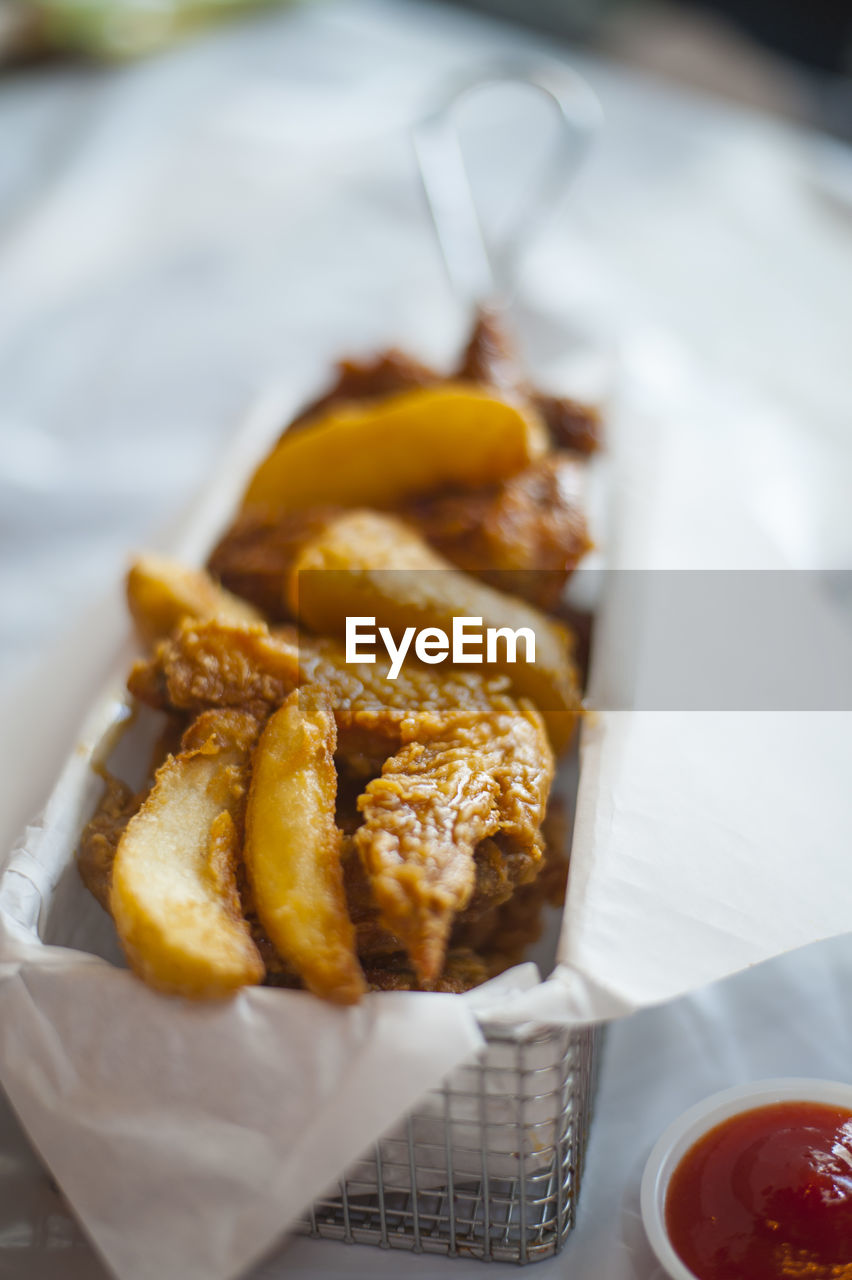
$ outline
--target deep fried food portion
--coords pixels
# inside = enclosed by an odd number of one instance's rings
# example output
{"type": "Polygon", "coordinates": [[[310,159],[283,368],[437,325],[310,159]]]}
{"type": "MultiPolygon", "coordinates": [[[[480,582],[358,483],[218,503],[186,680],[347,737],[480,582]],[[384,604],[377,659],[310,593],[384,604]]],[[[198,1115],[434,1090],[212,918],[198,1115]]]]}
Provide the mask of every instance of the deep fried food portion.
{"type": "Polygon", "coordinates": [[[492,386],[504,393],[513,391],[528,400],[545,421],[554,447],[590,455],[601,447],[602,418],[598,409],[571,398],[540,393],[531,387],[524,375],[516,349],[499,311],[482,307],[477,313],[472,333],[456,375],[461,379],[492,386]]]}
{"type": "Polygon", "coordinates": [[[166,557],[148,554],[135,561],[128,573],[126,584],[128,606],[141,638],[147,645],[169,633],[185,617],[204,619],[218,618],[231,623],[252,623],[262,621],[262,617],[252,605],[221,587],[202,570],[194,570],[166,557]]]}
{"type": "Polygon", "coordinates": [[[593,454],[601,448],[603,437],[603,420],[600,410],[596,407],[569,397],[536,393],[531,398],[536,409],[546,423],[553,445],[557,448],[576,452],[583,455],[593,454]]]}
{"type": "Polygon", "coordinates": [[[570,856],[570,824],[560,802],[551,800],[542,829],[545,845],[544,857],[533,880],[522,884],[502,902],[483,914],[475,915],[469,911],[455,923],[450,945],[473,949],[481,958],[491,977],[523,961],[528,948],[541,936],[543,925],[543,910],[545,906],[561,908],[564,902],[570,856]]]}
{"type": "MultiPolygon", "coordinates": [[[[471,950],[457,947],[447,953],[442,971],[433,984],[432,990],[445,993],[460,994],[481,984],[491,976],[488,964],[471,950]]],[[[406,991],[419,989],[418,979],[407,958],[401,954],[389,954],[369,963],[365,969],[370,991],[406,991]]]]}
{"type": "Polygon", "coordinates": [[[103,908],[109,912],[109,895],[112,878],[112,868],[119,841],[130,820],[140,808],[143,798],[119,779],[107,774],[105,791],[93,816],[83,831],[77,854],[77,866],[84,884],[103,908]]]}
{"type": "Polygon", "coordinates": [[[335,823],[336,774],[333,757],[336,744],[336,728],[329,695],[320,686],[309,686],[293,692],[267,722],[255,751],[247,810],[244,858],[258,919],[278,952],[313,994],[342,1003],[358,1002],[366,987],[355,953],[355,931],[347,913],[341,863],[341,834],[335,823]]]}
{"type": "Polygon", "coordinates": [[[441,734],[459,718],[488,713],[494,696],[509,685],[505,678],[484,679],[483,675],[415,666],[404,667],[395,682],[387,679],[389,663],[381,658],[374,664],[346,664],[344,648],[334,639],[297,637],[291,630],[272,633],[265,627],[239,628],[215,621],[204,623],[184,622],[169,639],[158,644],[151,659],[135,664],[128,682],[129,690],[142,701],[158,709],[202,710],[219,707],[247,707],[262,719],[300,683],[321,683],[331,694],[342,753],[363,763],[367,772],[379,770],[382,761],[403,742],[441,734]]]}
{"type": "MultiPolygon", "coordinates": [[[[553,771],[552,753],[539,715],[529,703],[516,704],[505,692],[505,682],[471,674],[418,667],[403,668],[397,681],[387,681],[387,663],[346,665],[342,648],[332,640],[317,640],[297,646],[302,681],[324,687],[331,700],[343,750],[384,769],[381,777],[369,783],[359,805],[365,822],[355,836],[378,914],[364,918],[358,945],[386,948],[380,930],[402,940],[414,958],[423,981],[435,980],[453,913],[470,905],[476,882],[475,852],[483,841],[493,836],[505,859],[519,858],[513,877],[523,880],[541,857],[540,826],[553,771]]],[[[248,695],[256,708],[257,690],[266,690],[265,713],[287,696],[281,674],[291,675],[294,650],[292,637],[271,635],[261,626],[248,632],[214,623],[184,624],[143,669],[142,690],[154,691],[162,707],[176,697],[182,707],[232,706],[248,695]],[[241,644],[242,662],[235,667],[228,655],[233,644],[241,644]]]]}
{"type": "Polygon", "coordinates": [[[306,509],[323,504],[388,508],[416,495],[445,487],[472,488],[496,481],[523,468],[547,450],[547,433],[536,413],[500,398],[486,389],[447,383],[372,402],[357,402],[330,408],[306,430],[285,435],[256,471],[244,496],[243,507],[274,513],[306,509]]]}
{"type": "Polygon", "coordinates": [[[244,805],[250,752],[258,730],[257,720],[244,712],[207,712],[196,720],[184,736],[183,750],[158,769],[153,789],[120,838],[113,865],[109,905],[121,943],[132,969],[152,987],[167,993],[202,998],[219,998],[263,979],[264,968],[241,910],[237,886],[238,828],[244,805]]]}
{"type": "Polygon", "coordinates": [[[242,708],[262,719],[272,707],[279,705],[300,680],[299,647],[295,632],[283,632],[272,638],[265,625],[237,626],[218,621],[196,622],[188,619],[179,625],[173,636],[158,643],[151,659],[136,662],[128,679],[128,690],[141,701],[156,708],[196,711],[212,708],[242,708]]]}
{"type": "Polygon", "coordinates": [[[282,620],[291,617],[284,595],[291,567],[305,541],[321,531],[339,509],[323,506],[308,510],[271,515],[254,509],[241,512],[213,550],[208,562],[209,569],[230,591],[252,603],[272,620],[282,620]]]}
{"type": "Polygon", "coordinates": [[[476,875],[473,894],[463,914],[464,920],[475,920],[508,900],[519,886],[528,883],[538,876],[542,865],[538,843],[532,849],[520,847],[499,834],[481,842],[475,852],[476,875]]]}
{"type": "MultiPolygon", "coordinates": [[[[576,457],[564,452],[548,455],[498,484],[465,492],[455,491],[416,499],[397,513],[418,530],[428,543],[452,564],[510,594],[516,595],[548,611],[556,606],[567,578],[591,546],[583,506],[584,466],[576,457]]],[[[339,509],[325,507],[276,516],[254,510],[242,512],[215,548],[208,563],[211,570],[229,590],[250,601],[273,620],[292,617],[285,594],[292,568],[302,548],[339,516],[339,509]]]]}
{"type": "Polygon", "coordinates": [[[337,364],[335,381],[320,397],[304,408],[287,429],[293,431],[310,424],[326,409],[341,402],[382,397],[435,384],[441,380],[441,375],[398,350],[389,349],[366,361],[344,360],[337,364]]]}
{"type": "Polygon", "coordinates": [[[499,311],[488,307],[480,307],[476,312],[473,328],[456,374],[459,379],[493,387],[505,392],[515,392],[524,387],[524,380],[517,351],[499,311]]]}
{"type": "MultiPolygon", "coordinates": [[[[472,927],[474,922],[484,918],[492,919],[494,909],[509,899],[519,885],[527,884],[537,876],[543,866],[538,845],[526,849],[516,848],[499,836],[480,841],[474,852],[474,889],[469,903],[458,919],[472,927]]],[[[356,930],[356,949],[361,960],[366,963],[403,949],[403,943],[382,924],[369,879],[350,836],[345,834],[343,844],[343,865],[347,907],[356,930]]],[[[357,815],[351,829],[357,830],[357,815]]]]}
{"type": "Polygon", "coordinates": [[[541,857],[541,826],[553,775],[553,758],[540,716],[531,704],[497,696],[493,699],[490,714],[455,723],[445,738],[408,743],[384,764],[381,777],[370,782],[358,802],[364,821],[354,841],[366,870],[383,925],[402,940],[422,984],[429,986],[440,972],[453,919],[471,900],[475,883],[474,851],[480,842],[499,833],[508,846],[522,851],[532,862],[541,857]]]}
{"type": "Polygon", "coordinates": [[[437,628],[450,636],[455,616],[480,618],[482,627],[532,633],[535,645],[535,662],[526,662],[506,644],[498,645],[495,659],[488,668],[507,675],[517,696],[530,697],[544,714],[557,751],[566,745],[572,735],[580,707],[579,686],[571,655],[573,641],[568,629],[531,606],[455,570],[412,530],[392,517],[369,511],[343,512],[304,545],[293,566],[288,594],[292,611],[315,632],[343,634],[348,616],[372,616],[399,641],[407,628],[437,628]]]}
{"type": "Polygon", "coordinates": [[[529,601],[547,611],[555,608],[568,577],[591,546],[582,499],[585,471],[583,464],[567,453],[554,453],[497,485],[466,494],[450,493],[422,499],[410,505],[403,514],[448,561],[501,590],[529,601]]]}

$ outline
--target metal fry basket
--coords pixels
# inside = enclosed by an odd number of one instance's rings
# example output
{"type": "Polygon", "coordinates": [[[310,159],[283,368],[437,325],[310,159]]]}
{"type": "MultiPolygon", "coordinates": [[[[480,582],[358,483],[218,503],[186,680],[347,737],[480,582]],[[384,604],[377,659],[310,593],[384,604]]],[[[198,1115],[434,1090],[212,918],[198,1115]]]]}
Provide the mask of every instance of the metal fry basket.
{"type": "Polygon", "coordinates": [[[311,1236],[383,1247],[524,1264],[551,1256],[561,1249],[573,1227],[598,1073],[601,1030],[597,1027],[545,1027],[526,1035],[492,1027],[483,1029],[487,1043],[477,1058],[457,1069],[392,1131],[346,1172],[336,1193],[316,1201],[300,1230],[311,1236]]]}

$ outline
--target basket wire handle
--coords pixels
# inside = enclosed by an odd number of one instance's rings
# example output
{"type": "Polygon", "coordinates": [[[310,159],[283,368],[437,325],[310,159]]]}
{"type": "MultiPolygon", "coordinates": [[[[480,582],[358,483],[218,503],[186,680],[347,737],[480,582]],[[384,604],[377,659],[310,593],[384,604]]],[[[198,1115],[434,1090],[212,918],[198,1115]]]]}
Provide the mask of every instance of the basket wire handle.
{"type": "Polygon", "coordinates": [[[450,283],[456,295],[470,304],[505,302],[514,291],[519,257],[556,208],[579,170],[603,122],[603,112],[597,97],[582,76],[560,64],[530,64],[513,62],[500,64],[454,88],[436,109],[414,127],[413,141],[422,183],[450,283]],[[456,110],[462,100],[496,84],[524,84],[536,89],[556,109],[559,127],[552,151],[532,192],[499,242],[488,242],[471,187],[456,121],[456,110]]]}

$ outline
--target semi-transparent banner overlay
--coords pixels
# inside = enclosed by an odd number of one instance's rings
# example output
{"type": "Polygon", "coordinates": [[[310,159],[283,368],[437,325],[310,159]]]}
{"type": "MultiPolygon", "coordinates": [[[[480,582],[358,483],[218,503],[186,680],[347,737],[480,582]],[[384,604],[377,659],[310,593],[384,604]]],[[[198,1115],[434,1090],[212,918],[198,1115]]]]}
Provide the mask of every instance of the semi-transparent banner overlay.
{"type": "MultiPolygon", "coordinates": [[[[525,664],[557,669],[572,647],[582,666],[592,650],[586,701],[596,709],[699,710],[852,710],[852,571],[575,571],[566,594],[562,575],[548,570],[494,570],[483,574],[487,581],[450,570],[348,569],[303,570],[298,580],[298,617],[310,632],[336,636],[345,644],[347,664],[373,663],[385,679],[395,680],[411,663],[437,670],[499,671],[521,687],[527,683],[518,669],[525,664]]],[[[541,699],[549,686],[547,681],[536,685],[541,699]]]]}

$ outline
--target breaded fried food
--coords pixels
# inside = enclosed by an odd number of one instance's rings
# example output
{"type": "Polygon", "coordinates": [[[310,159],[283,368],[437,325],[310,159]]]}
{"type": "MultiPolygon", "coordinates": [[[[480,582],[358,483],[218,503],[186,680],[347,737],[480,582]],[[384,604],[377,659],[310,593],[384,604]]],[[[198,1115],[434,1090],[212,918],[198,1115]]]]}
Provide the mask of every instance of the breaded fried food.
{"type": "Polygon", "coordinates": [[[223,588],[202,570],[193,570],[172,559],[148,553],[135,561],[128,573],[126,583],[127,602],[139,635],[147,645],[171,632],[183,618],[209,619],[216,618],[236,624],[262,622],[262,615],[249,603],[223,588]]]}
{"type": "Polygon", "coordinates": [[[157,643],[152,658],[138,661],[131,670],[128,680],[128,690],[141,701],[156,708],[195,711],[214,708],[241,708],[262,719],[300,682],[299,641],[293,631],[280,632],[273,638],[264,624],[234,625],[215,620],[200,623],[186,618],[170,637],[157,643]]]}
{"type": "Polygon", "coordinates": [[[131,968],[151,986],[165,993],[202,998],[220,998],[263,979],[264,967],[243,916],[237,887],[238,833],[245,801],[250,753],[259,728],[257,720],[243,711],[207,711],[194,722],[184,736],[183,750],[158,769],[153,789],[120,838],[113,863],[109,905],[122,946],[131,968]]]}
{"type": "Polygon", "coordinates": [[[363,361],[347,359],[337,363],[333,382],[319,397],[304,408],[289,426],[288,431],[298,430],[315,421],[327,409],[342,402],[378,398],[435,384],[443,380],[438,372],[424,365],[397,349],[389,349],[363,361]]]}
{"type": "Polygon", "coordinates": [[[497,485],[468,493],[441,494],[412,503],[402,514],[440,554],[457,567],[506,592],[526,600],[548,612],[556,607],[568,576],[591,547],[582,499],[586,466],[575,457],[565,452],[551,454],[497,485]]]}
{"type": "Polygon", "coordinates": [[[438,735],[457,719],[481,712],[487,715],[493,695],[508,688],[508,681],[501,677],[486,680],[481,674],[414,666],[404,667],[396,681],[387,680],[389,661],[380,658],[375,664],[346,664],[344,647],[335,639],[298,636],[290,629],[273,632],[261,625],[249,628],[235,627],[216,621],[196,624],[185,620],[168,640],[158,643],[151,658],[136,663],[128,681],[128,689],[141,701],[160,710],[175,709],[195,712],[219,707],[246,707],[263,720],[300,683],[322,684],[331,694],[338,731],[338,750],[363,762],[368,771],[378,772],[384,759],[406,741],[438,735]]]}
{"type": "Polygon", "coordinates": [[[520,359],[500,312],[494,309],[480,308],[476,316],[472,332],[455,377],[481,385],[494,387],[504,394],[512,391],[528,400],[545,422],[554,447],[587,455],[596,452],[601,446],[602,419],[598,409],[572,398],[541,393],[532,387],[523,373],[520,359]]]}
{"type": "Polygon", "coordinates": [[[480,842],[497,834],[534,863],[542,856],[541,827],[553,774],[553,758],[541,718],[531,703],[496,695],[488,715],[456,722],[444,737],[409,743],[384,763],[381,777],[370,782],[358,804],[364,820],[354,837],[384,926],[403,941],[421,983],[428,987],[440,973],[453,918],[470,903],[476,880],[474,852],[480,842]]]}
{"type": "Polygon", "coordinates": [[[336,728],[329,694],[319,686],[311,685],[293,692],[267,722],[255,751],[247,810],[244,860],[257,914],[263,929],[281,956],[314,994],[341,1003],[356,1003],[367,988],[355,952],[355,931],[347,913],[341,862],[341,833],[335,823],[336,774],[333,757],[336,744],[336,728]]]}
{"type": "MultiPolygon", "coordinates": [[[[359,804],[364,823],[354,836],[379,916],[367,922],[404,941],[424,984],[436,978],[453,914],[470,905],[476,881],[475,852],[482,841],[492,836],[506,855],[519,857],[519,880],[532,872],[541,855],[540,827],[553,774],[553,756],[540,715],[529,702],[516,703],[507,693],[505,680],[422,667],[404,668],[396,681],[387,680],[387,663],[347,665],[342,647],[332,640],[301,641],[296,652],[304,688],[315,683],[329,694],[340,737],[339,748],[371,761],[383,774],[368,784],[359,804]]],[[[142,668],[134,686],[155,696],[154,705],[200,709],[218,704],[232,706],[248,695],[256,708],[258,690],[265,690],[265,714],[285,697],[281,672],[292,673],[293,641],[256,627],[248,632],[213,622],[182,625],[142,668]],[[242,661],[235,667],[227,655],[237,645],[242,661]]]]}
{"type": "Polygon", "coordinates": [[[252,603],[272,621],[287,620],[291,617],[285,595],[292,565],[305,541],[321,531],[341,508],[322,506],[303,511],[269,514],[262,510],[252,509],[240,512],[212,552],[208,561],[209,570],[230,591],[252,603]]]}
{"type": "Polygon", "coordinates": [[[109,912],[109,896],[112,879],[112,869],[118,844],[130,820],[138,811],[145,796],[136,793],[118,778],[108,774],[106,781],[106,789],[93,816],[83,831],[77,853],[77,866],[84,884],[103,908],[109,912]]]}
{"type": "MultiPolygon", "coordinates": [[[[432,990],[443,993],[460,994],[483,983],[491,976],[488,964],[471,950],[464,948],[456,948],[448,951],[441,973],[432,984],[432,990]]],[[[420,989],[417,976],[404,954],[390,954],[376,959],[366,966],[366,974],[370,991],[407,991],[420,989]]]]}
{"type": "Polygon", "coordinates": [[[542,828],[545,847],[543,861],[539,864],[535,878],[527,883],[523,883],[502,901],[483,913],[468,912],[456,922],[451,937],[451,946],[473,949],[487,967],[490,977],[522,962],[529,947],[540,938],[543,927],[543,911],[546,906],[561,908],[564,903],[570,856],[570,823],[561,801],[551,799],[542,828]]]}
{"type": "Polygon", "coordinates": [[[504,399],[485,389],[447,383],[378,400],[331,407],[307,429],[285,435],[256,471],[244,496],[243,507],[274,513],[307,509],[323,504],[388,508],[416,495],[445,487],[470,488],[492,483],[523,468],[547,450],[547,433],[536,412],[504,399]]]}
{"type": "Polygon", "coordinates": [[[528,663],[502,643],[488,669],[506,674],[516,695],[532,699],[544,714],[555,749],[561,750],[573,735],[581,702],[578,678],[571,657],[573,642],[569,629],[526,603],[475,580],[457,570],[435,552],[414,531],[392,517],[375,512],[358,510],[341,513],[304,545],[292,568],[289,593],[291,610],[316,633],[343,634],[348,616],[375,617],[377,626],[388,628],[398,642],[407,628],[436,628],[450,635],[457,615],[480,618],[482,627],[531,632],[535,645],[535,662],[528,663]]]}

